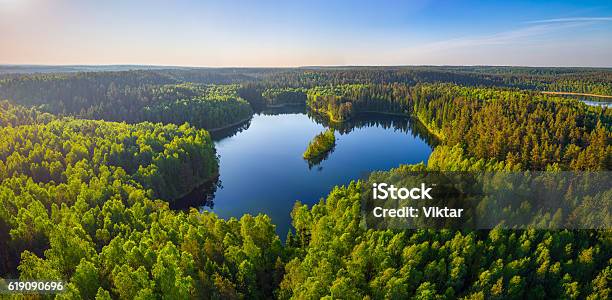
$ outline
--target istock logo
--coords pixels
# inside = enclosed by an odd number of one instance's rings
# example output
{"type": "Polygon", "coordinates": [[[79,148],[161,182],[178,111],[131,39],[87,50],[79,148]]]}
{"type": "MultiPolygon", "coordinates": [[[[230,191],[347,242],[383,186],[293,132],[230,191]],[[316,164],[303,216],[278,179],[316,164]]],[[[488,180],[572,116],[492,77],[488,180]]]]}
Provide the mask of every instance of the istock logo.
{"type": "Polygon", "coordinates": [[[403,188],[398,188],[393,185],[389,185],[386,183],[374,183],[372,193],[373,191],[373,200],[384,200],[390,197],[392,199],[402,199],[400,200],[411,199],[415,200],[424,199],[433,199],[429,193],[432,189],[431,187],[426,187],[425,183],[421,183],[420,187],[409,188],[401,187],[403,188]]]}

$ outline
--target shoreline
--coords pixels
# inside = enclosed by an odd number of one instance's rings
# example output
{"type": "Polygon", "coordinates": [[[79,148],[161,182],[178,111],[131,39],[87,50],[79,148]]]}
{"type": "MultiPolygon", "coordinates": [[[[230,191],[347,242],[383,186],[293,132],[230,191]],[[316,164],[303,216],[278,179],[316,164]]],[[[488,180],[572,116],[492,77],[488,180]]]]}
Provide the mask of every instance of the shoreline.
{"type": "MultiPolygon", "coordinates": [[[[235,122],[227,125],[210,129],[204,129],[209,132],[214,132],[226,129],[240,125],[248,121],[252,118],[254,114],[253,113],[248,116],[248,117],[235,122]]],[[[289,104],[271,105],[266,105],[265,109],[272,108],[280,108],[290,106],[303,106],[303,104],[297,103],[299,104],[295,104],[287,103],[289,104]]]]}
{"type": "Polygon", "coordinates": [[[361,113],[368,114],[375,114],[388,115],[392,116],[405,117],[409,118],[412,117],[410,114],[400,113],[382,112],[376,111],[362,111],[357,113],[358,114],[363,114],[361,113]]]}
{"type": "Polygon", "coordinates": [[[209,132],[213,132],[222,130],[237,126],[242,124],[248,121],[252,118],[253,115],[252,114],[248,117],[233,123],[223,126],[210,129],[204,129],[209,132]]]}
{"type": "Polygon", "coordinates": [[[179,201],[206,184],[212,183],[216,181],[218,181],[220,174],[218,169],[211,177],[203,179],[192,188],[192,189],[171,200],[167,200],[161,199],[160,200],[167,202],[170,206],[172,210],[179,210],[181,209],[176,207],[179,201]]]}
{"type": "Polygon", "coordinates": [[[410,117],[416,120],[432,135],[441,142],[445,140],[444,139],[441,133],[438,132],[432,128],[421,119],[421,117],[417,114],[414,116],[412,116],[410,117]]]}
{"type": "Polygon", "coordinates": [[[285,103],[281,104],[271,105],[266,105],[265,109],[274,108],[281,108],[291,106],[289,107],[298,106],[306,106],[306,104],[304,103],[285,103]]]}
{"type": "Polygon", "coordinates": [[[545,91],[540,92],[543,94],[552,95],[566,95],[577,96],[596,97],[601,98],[612,99],[612,95],[603,95],[586,93],[568,92],[561,92],[545,91]]]}
{"type": "Polygon", "coordinates": [[[359,113],[370,114],[376,114],[394,116],[405,118],[408,118],[417,122],[424,128],[427,133],[437,140],[437,142],[441,142],[444,140],[441,134],[436,131],[425,123],[418,115],[415,115],[403,113],[380,112],[376,111],[363,111],[359,113]]]}
{"type": "MultiPolygon", "coordinates": [[[[399,113],[386,112],[374,111],[361,111],[356,113],[356,115],[361,115],[366,116],[369,114],[373,114],[386,115],[400,117],[405,118],[409,118],[416,121],[423,126],[426,131],[439,142],[442,142],[444,139],[442,135],[438,132],[426,124],[421,118],[418,114],[412,115],[413,114],[399,113]]],[[[310,110],[323,117],[328,117],[328,122],[333,123],[340,124],[351,121],[351,119],[340,121],[332,119],[328,112],[322,113],[316,110],[310,110]]]]}

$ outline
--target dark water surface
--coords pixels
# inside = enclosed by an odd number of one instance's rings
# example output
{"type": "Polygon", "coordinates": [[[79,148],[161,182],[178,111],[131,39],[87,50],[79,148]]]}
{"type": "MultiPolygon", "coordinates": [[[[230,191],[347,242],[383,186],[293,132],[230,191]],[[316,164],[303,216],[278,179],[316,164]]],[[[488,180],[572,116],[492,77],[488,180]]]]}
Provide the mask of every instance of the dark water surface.
{"type": "Polygon", "coordinates": [[[296,200],[311,205],[318,202],[321,197],[325,197],[334,186],[347,184],[352,180],[364,177],[368,172],[376,170],[387,170],[404,163],[426,162],[432,150],[428,136],[408,118],[379,115],[364,117],[336,128],[336,146],[326,159],[316,165],[311,165],[301,157],[311,139],[326,128],[323,122],[305,113],[304,107],[264,112],[254,115],[250,122],[240,127],[213,134],[217,151],[220,157],[220,186],[207,202],[201,191],[195,191],[183,200],[189,203],[198,203],[201,209],[213,211],[222,218],[239,217],[247,213],[254,215],[261,213],[269,215],[277,228],[277,232],[283,239],[291,226],[290,213],[296,200]]]}

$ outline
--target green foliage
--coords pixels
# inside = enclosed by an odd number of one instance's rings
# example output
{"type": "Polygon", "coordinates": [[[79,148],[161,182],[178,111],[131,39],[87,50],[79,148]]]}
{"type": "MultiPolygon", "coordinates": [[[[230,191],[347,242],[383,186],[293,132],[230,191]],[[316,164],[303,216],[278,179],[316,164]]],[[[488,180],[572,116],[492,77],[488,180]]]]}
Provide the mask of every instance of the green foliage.
{"type": "MultiPolygon", "coordinates": [[[[425,164],[402,166],[387,173],[411,170],[611,170],[612,110],[587,106],[574,101],[516,89],[586,92],[612,95],[610,69],[477,67],[368,67],[360,68],[272,69],[198,69],[5,76],[0,81],[0,96],[27,108],[0,101],[0,277],[67,281],[66,292],[57,298],[75,299],[296,298],[451,299],[460,297],[484,299],[523,298],[610,298],[612,240],[609,231],[568,231],[506,230],[474,231],[434,230],[374,231],[362,227],[360,204],[363,182],[334,188],[326,198],[310,208],[297,202],[291,215],[294,229],[283,246],[269,217],[263,215],[224,220],[209,212],[174,212],[167,204],[218,174],[218,161],[208,133],[182,123],[212,129],[241,121],[252,114],[251,106],[307,103],[311,110],[336,122],[344,122],[361,113],[376,112],[415,116],[441,141],[425,164]],[[130,124],[56,117],[43,112],[77,117],[134,123],[149,121],[178,124],[166,125],[148,123],[130,124]]],[[[303,156],[317,157],[333,148],[335,137],[331,129],[315,138],[303,156]]]]}
{"type": "Polygon", "coordinates": [[[262,94],[263,99],[264,99],[267,106],[277,106],[288,105],[303,105],[307,102],[307,98],[305,89],[299,88],[273,88],[271,89],[266,89],[262,94]]]}
{"type": "Polygon", "coordinates": [[[249,118],[252,113],[251,105],[238,95],[239,85],[202,85],[190,83],[168,84],[174,81],[161,75],[148,72],[112,72],[108,73],[80,73],[73,75],[37,75],[17,77],[0,82],[0,94],[22,105],[36,107],[43,111],[82,118],[99,119],[110,121],[124,121],[132,123],[147,121],[180,124],[187,122],[198,127],[209,129],[227,126],[249,118]]]}
{"type": "Polygon", "coordinates": [[[246,101],[234,98],[218,99],[195,98],[187,100],[179,100],[144,109],[144,119],[155,122],[172,123],[179,124],[182,122],[187,122],[192,125],[197,126],[202,128],[213,129],[221,128],[245,121],[252,115],[252,110],[246,101]]]}
{"type": "Polygon", "coordinates": [[[61,298],[105,299],[112,298],[130,299],[171,298],[270,298],[282,275],[283,248],[269,217],[245,215],[240,219],[221,220],[211,213],[170,211],[166,202],[154,199],[158,197],[168,201],[194,187],[197,182],[215,175],[217,168],[216,156],[207,132],[184,126],[143,123],[135,125],[97,121],[59,119],[46,123],[1,128],[0,173],[0,274],[25,280],[34,279],[41,280],[60,279],[68,282],[61,298]]]}
{"type": "Polygon", "coordinates": [[[307,104],[311,110],[320,114],[325,115],[333,122],[342,122],[350,119],[355,114],[352,100],[356,99],[355,95],[360,93],[367,86],[363,85],[338,85],[340,86],[316,87],[308,90],[308,99],[307,104]]]}
{"type": "Polygon", "coordinates": [[[174,86],[163,86],[158,88],[167,91],[159,93],[162,95],[168,94],[167,90],[171,90],[178,89],[178,91],[186,90],[190,93],[176,93],[181,96],[175,97],[173,92],[170,100],[158,102],[158,104],[147,106],[143,108],[141,120],[156,122],[180,124],[187,122],[192,125],[202,128],[213,129],[223,127],[244,121],[252,116],[252,110],[249,104],[244,100],[238,96],[238,85],[219,86],[213,85],[209,86],[187,85],[186,84],[174,86]]]}
{"type": "Polygon", "coordinates": [[[546,170],[547,166],[556,165],[563,169],[580,170],[612,170],[612,146],[609,142],[612,138],[612,111],[598,107],[590,107],[577,101],[520,91],[479,88],[469,88],[445,84],[418,85],[413,88],[412,95],[414,102],[414,115],[449,146],[459,145],[464,149],[467,156],[479,159],[503,161],[510,165],[519,165],[523,168],[533,170],[546,170]]]}
{"type": "Polygon", "coordinates": [[[303,154],[303,158],[309,160],[317,158],[322,156],[332,150],[335,145],[335,135],[333,129],[329,129],[316,135],[313,139],[309,144],[306,150],[303,154]]]}
{"type": "Polygon", "coordinates": [[[493,160],[532,170],[545,170],[553,165],[566,170],[612,170],[612,146],[609,142],[612,138],[612,110],[599,107],[591,107],[574,100],[544,95],[532,92],[492,88],[479,88],[465,87],[449,84],[418,84],[412,87],[398,84],[386,85],[344,85],[329,87],[316,87],[308,90],[308,106],[312,111],[326,116],[332,123],[348,121],[357,114],[371,112],[408,115],[418,119],[431,133],[448,146],[460,145],[468,157],[487,160],[493,160]]]}
{"type": "Polygon", "coordinates": [[[308,106],[313,111],[326,116],[333,122],[344,122],[349,120],[358,114],[369,113],[383,113],[407,116],[411,113],[412,104],[409,87],[402,84],[379,84],[375,85],[371,84],[366,85],[362,84],[353,84],[351,85],[345,85],[311,88],[308,92],[308,106]]]}
{"type": "Polygon", "coordinates": [[[218,166],[214,147],[207,132],[184,125],[180,126],[172,125],[161,126],[150,123],[141,123],[134,125],[98,121],[65,119],[52,121],[46,124],[39,124],[0,128],[0,179],[5,180],[25,176],[37,183],[62,184],[74,178],[86,183],[98,174],[105,172],[114,172],[119,169],[136,180],[147,189],[151,189],[156,197],[171,201],[190,191],[196,186],[216,175],[218,166]]]}
{"type": "Polygon", "coordinates": [[[54,116],[50,114],[40,112],[32,108],[26,108],[22,106],[14,105],[7,101],[8,100],[0,101],[0,127],[15,126],[39,123],[46,123],[54,119],[54,116]]]}
{"type": "Polygon", "coordinates": [[[319,86],[353,84],[391,84],[398,83],[410,85],[421,83],[451,83],[465,86],[480,87],[502,87],[541,91],[556,91],[590,93],[604,95],[612,95],[612,72],[610,68],[550,68],[467,66],[456,67],[450,66],[407,66],[403,67],[334,67],[324,68],[276,70],[261,71],[253,77],[262,78],[263,84],[273,87],[284,87],[309,88],[319,86]]]}
{"type": "MultiPolygon", "coordinates": [[[[280,285],[279,298],[310,298],[337,297],[354,299],[368,297],[375,299],[420,298],[432,299],[439,298],[445,299],[462,297],[499,298],[523,298],[533,296],[537,298],[589,297],[610,293],[610,287],[599,288],[605,281],[609,286],[609,279],[604,279],[610,268],[610,231],[588,231],[500,230],[465,232],[450,230],[407,230],[401,231],[364,229],[361,225],[360,206],[362,187],[360,182],[333,189],[327,198],[309,209],[298,203],[292,213],[295,235],[291,235],[287,242],[295,256],[285,267],[286,273],[280,285]]],[[[417,170],[425,166],[405,166],[417,170]]]]}
{"type": "Polygon", "coordinates": [[[20,105],[40,107],[42,111],[50,112],[54,114],[119,121],[125,121],[149,101],[155,101],[156,92],[149,88],[156,85],[175,83],[172,79],[153,72],[141,71],[131,71],[129,72],[94,72],[70,74],[38,74],[17,76],[8,78],[0,82],[0,97],[8,99],[20,105]]]}
{"type": "MultiPolygon", "coordinates": [[[[500,230],[469,232],[424,230],[386,231],[367,230],[357,226],[361,221],[359,211],[361,187],[358,183],[333,190],[325,201],[313,206],[311,210],[298,203],[292,213],[295,235],[289,235],[288,243],[296,255],[286,266],[286,273],[279,291],[281,298],[309,298],[336,297],[341,294],[348,298],[372,297],[376,299],[413,297],[426,299],[466,297],[487,298],[527,298],[526,291],[533,291],[536,298],[597,297],[599,293],[593,275],[606,273],[610,262],[610,231],[522,231],[500,230]],[[578,274],[590,274],[577,280],[578,274]]],[[[407,170],[438,170],[455,171],[545,169],[609,170],[611,153],[610,112],[605,109],[588,107],[575,101],[520,91],[461,87],[446,84],[421,85],[383,97],[383,101],[399,103],[424,123],[444,143],[434,149],[427,166],[403,166],[391,172],[407,170]]],[[[326,112],[331,120],[346,120],[350,115],[367,109],[356,110],[344,115],[339,113],[342,103],[375,103],[368,87],[346,86],[314,93],[309,102],[317,112],[326,112]]],[[[400,90],[392,85],[389,90],[400,90]]]]}

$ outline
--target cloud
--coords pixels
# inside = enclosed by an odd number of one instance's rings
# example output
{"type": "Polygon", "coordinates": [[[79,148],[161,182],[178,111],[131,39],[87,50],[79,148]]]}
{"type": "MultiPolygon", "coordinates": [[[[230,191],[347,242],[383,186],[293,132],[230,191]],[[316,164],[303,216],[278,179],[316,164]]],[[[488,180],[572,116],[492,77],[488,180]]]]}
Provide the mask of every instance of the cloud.
{"type": "Polygon", "coordinates": [[[610,60],[597,51],[608,51],[612,44],[600,36],[592,37],[577,49],[571,42],[568,46],[567,41],[582,37],[573,29],[577,28],[581,29],[612,21],[612,17],[606,18],[574,18],[539,20],[526,23],[517,23],[516,28],[487,34],[466,36],[411,45],[404,47],[387,50],[385,57],[390,63],[407,62],[418,64],[498,64],[521,65],[562,65],[566,63],[572,65],[610,65],[610,60]],[[597,59],[596,63],[588,59],[597,59]],[[561,59],[557,63],[555,59],[561,59]]]}
{"type": "Polygon", "coordinates": [[[587,26],[597,22],[608,21],[612,21],[612,17],[590,18],[570,18],[541,20],[526,22],[531,25],[515,29],[486,35],[476,36],[469,36],[439,41],[431,43],[411,47],[409,51],[420,52],[446,50],[460,48],[465,48],[485,46],[508,45],[517,45],[531,42],[530,38],[542,37],[571,28],[587,26]]]}
{"type": "Polygon", "coordinates": [[[542,36],[559,30],[577,26],[574,24],[544,24],[525,27],[513,30],[496,33],[488,35],[476,36],[471,36],[440,41],[414,47],[420,51],[445,50],[456,48],[482,46],[488,46],[512,44],[524,42],[528,39],[533,37],[542,36]]]}
{"type": "Polygon", "coordinates": [[[537,20],[525,22],[525,24],[531,24],[552,23],[563,23],[590,22],[601,22],[612,21],[612,17],[575,17],[573,18],[561,18],[549,19],[537,20]]]}

